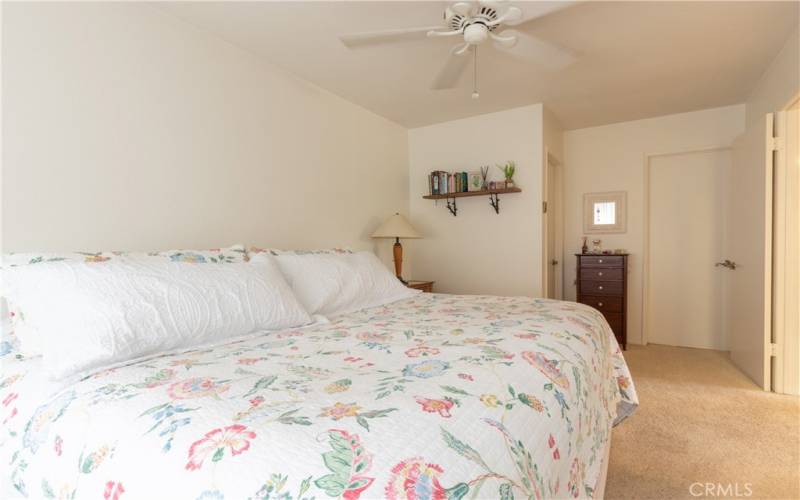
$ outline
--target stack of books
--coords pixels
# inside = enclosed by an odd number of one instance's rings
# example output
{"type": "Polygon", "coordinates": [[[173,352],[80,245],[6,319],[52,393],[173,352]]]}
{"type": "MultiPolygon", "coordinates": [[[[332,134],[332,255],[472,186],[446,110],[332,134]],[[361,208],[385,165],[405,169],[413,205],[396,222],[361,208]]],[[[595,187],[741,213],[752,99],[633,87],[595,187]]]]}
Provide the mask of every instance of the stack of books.
{"type": "Polygon", "coordinates": [[[432,172],[428,175],[429,191],[431,195],[448,194],[468,191],[469,183],[469,175],[465,172],[456,172],[452,173],[438,170],[432,172]]]}

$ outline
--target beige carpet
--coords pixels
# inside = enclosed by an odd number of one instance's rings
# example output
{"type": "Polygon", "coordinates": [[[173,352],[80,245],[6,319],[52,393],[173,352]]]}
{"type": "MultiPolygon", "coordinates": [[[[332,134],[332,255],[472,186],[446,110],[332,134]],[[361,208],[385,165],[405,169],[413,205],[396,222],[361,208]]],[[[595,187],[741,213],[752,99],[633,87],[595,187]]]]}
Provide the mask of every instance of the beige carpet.
{"type": "MultiPolygon", "coordinates": [[[[736,491],[725,487],[738,485],[739,496],[746,496],[748,482],[752,493],[751,498],[800,499],[800,399],[761,391],[731,363],[727,354],[716,351],[650,345],[646,347],[632,346],[625,353],[639,395],[640,405],[636,413],[614,429],[606,493],[606,499],[653,499],[698,498],[690,493],[692,483],[720,483],[723,489],[717,491],[717,497],[734,498],[736,491]]],[[[693,486],[695,494],[703,492],[703,486],[693,486]]]]}

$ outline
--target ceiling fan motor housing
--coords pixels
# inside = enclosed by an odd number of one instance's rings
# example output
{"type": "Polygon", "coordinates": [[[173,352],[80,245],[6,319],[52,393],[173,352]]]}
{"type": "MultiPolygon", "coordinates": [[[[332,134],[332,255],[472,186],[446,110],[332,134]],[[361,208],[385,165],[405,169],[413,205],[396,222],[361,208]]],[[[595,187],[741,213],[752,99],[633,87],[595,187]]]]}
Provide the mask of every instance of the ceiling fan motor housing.
{"type": "Polygon", "coordinates": [[[479,44],[487,40],[489,36],[489,32],[493,31],[499,26],[495,25],[489,26],[489,24],[498,19],[498,14],[496,9],[486,6],[480,6],[468,13],[464,12],[460,13],[448,7],[444,15],[447,25],[452,31],[463,32],[465,41],[470,44],[475,45],[479,44]]]}

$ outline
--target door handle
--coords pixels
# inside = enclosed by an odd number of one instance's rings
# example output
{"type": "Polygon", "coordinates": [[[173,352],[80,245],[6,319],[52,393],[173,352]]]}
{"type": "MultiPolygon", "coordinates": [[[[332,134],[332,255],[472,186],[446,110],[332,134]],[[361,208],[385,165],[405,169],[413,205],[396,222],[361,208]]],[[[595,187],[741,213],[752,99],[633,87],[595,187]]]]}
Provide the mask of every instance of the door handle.
{"type": "Polygon", "coordinates": [[[736,263],[726,258],[723,262],[719,262],[715,263],[715,267],[725,267],[729,269],[734,270],[736,269],[737,265],[736,263]]]}
{"type": "Polygon", "coordinates": [[[554,266],[558,264],[558,260],[554,259],[552,259],[551,264],[552,265],[554,266]]]}

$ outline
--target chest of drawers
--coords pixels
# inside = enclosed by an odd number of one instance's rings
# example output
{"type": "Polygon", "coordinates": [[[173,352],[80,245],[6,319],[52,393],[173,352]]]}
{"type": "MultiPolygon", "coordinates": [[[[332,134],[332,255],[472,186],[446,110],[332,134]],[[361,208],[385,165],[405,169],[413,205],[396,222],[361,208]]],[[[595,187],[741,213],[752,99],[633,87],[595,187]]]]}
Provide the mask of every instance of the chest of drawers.
{"type": "Polygon", "coordinates": [[[622,348],[626,349],[626,329],[627,295],[626,279],[627,271],[627,254],[601,255],[576,254],[577,262],[577,301],[590,306],[601,312],[608,322],[622,348]]]}

